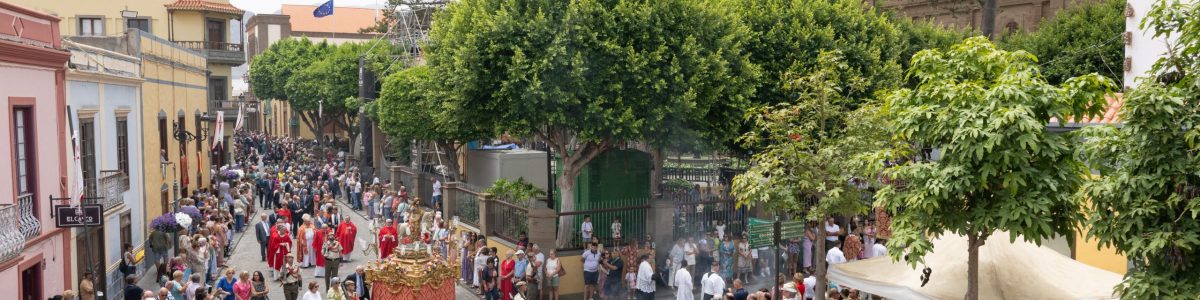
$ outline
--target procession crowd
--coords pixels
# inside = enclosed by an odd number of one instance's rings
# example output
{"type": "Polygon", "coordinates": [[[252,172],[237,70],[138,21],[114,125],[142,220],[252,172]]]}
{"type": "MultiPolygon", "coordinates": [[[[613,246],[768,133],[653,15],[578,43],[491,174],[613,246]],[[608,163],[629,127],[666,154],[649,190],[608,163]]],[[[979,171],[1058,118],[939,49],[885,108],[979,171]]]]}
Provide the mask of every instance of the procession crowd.
{"type": "MultiPolygon", "coordinates": [[[[887,228],[878,228],[872,220],[828,220],[823,224],[809,223],[802,237],[786,240],[779,246],[783,256],[773,261],[771,248],[751,248],[744,232],[729,232],[722,222],[705,229],[703,234],[675,240],[663,262],[655,259],[656,245],[651,238],[622,237],[620,218],[609,220],[610,236],[596,236],[592,218],[585,215],[579,236],[587,243],[580,257],[581,270],[568,270],[554,247],[543,249],[520,233],[514,250],[503,253],[487,245],[488,236],[468,231],[454,231],[440,213],[440,190],[428,203],[410,195],[404,184],[360,176],[357,168],[347,165],[344,153],[323,150],[314,141],[241,133],[235,136],[234,163],[212,170],[213,184],[179,200],[176,212],[187,214],[194,221],[177,235],[177,249],[171,257],[162,245],[172,239],[155,230],[146,257],[155,264],[159,289],[142,290],[133,271],[128,273],[124,299],[197,300],[265,300],[273,286],[282,289],[285,300],[370,300],[371,287],[362,263],[348,273],[341,265],[357,262],[354,249],[361,249],[362,262],[393,256],[404,245],[428,245],[440,258],[460,263],[460,280],[485,300],[558,300],[560,280],[569,272],[582,272],[585,286],[584,299],[653,299],[660,287],[666,287],[679,299],[769,299],[776,291],[785,299],[812,299],[815,293],[814,256],[818,239],[826,239],[826,261],[833,264],[887,254],[882,245],[887,228]],[[236,270],[228,264],[234,233],[252,229],[267,270],[236,270]],[[334,202],[339,200],[366,215],[373,242],[357,246],[358,225],[334,202]],[[770,281],[773,266],[784,274],[770,281]],[[766,288],[750,290],[751,281],[766,288]]],[[[831,285],[830,299],[859,299],[867,296],[831,285]]],[[[80,299],[94,300],[94,289],[81,286],[80,299]]],[[[127,261],[133,261],[132,250],[126,246],[127,261]]]]}

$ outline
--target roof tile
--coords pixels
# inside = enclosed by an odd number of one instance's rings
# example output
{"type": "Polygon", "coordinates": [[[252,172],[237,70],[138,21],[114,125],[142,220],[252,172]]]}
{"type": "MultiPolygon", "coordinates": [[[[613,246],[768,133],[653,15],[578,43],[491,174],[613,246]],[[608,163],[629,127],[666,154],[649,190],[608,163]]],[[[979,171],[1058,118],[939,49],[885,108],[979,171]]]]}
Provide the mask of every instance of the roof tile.
{"type": "Polygon", "coordinates": [[[210,11],[226,13],[238,15],[243,15],[244,11],[228,3],[223,3],[200,0],[178,0],[173,3],[163,5],[169,10],[178,10],[201,11],[210,11]]]}

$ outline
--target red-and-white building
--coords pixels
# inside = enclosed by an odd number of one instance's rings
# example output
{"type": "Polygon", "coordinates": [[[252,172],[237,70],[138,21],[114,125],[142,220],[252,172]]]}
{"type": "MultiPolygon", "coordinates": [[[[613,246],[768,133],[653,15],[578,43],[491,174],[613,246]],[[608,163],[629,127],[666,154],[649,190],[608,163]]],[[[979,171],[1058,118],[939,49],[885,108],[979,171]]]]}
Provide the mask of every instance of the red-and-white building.
{"type": "Polygon", "coordinates": [[[0,1],[0,102],[4,103],[0,113],[0,168],[0,176],[5,182],[0,184],[0,299],[39,300],[46,299],[73,287],[70,278],[70,230],[57,229],[51,216],[51,197],[69,197],[67,163],[69,149],[65,105],[65,69],[69,54],[62,46],[58,23],[60,18],[0,1]]]}

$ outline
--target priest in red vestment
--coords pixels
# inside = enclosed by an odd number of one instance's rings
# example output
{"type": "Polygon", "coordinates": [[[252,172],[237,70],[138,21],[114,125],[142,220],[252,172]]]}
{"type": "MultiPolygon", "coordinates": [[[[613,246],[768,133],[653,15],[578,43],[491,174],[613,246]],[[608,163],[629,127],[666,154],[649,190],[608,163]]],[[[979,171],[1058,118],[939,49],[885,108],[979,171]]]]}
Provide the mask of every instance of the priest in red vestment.
{"type": "Polygon", "coordinates": [[[292,221],[291,211],[289,210],[287,205],[287,201],[283,201],[282,206],[278,209],[276,211],[277,218],[280,219],[276,222],[285,223],[291,223],[292,221]]]}
{"type": "Polygon", "coordinates": [[[325,258],[322,253],[326,239],[326,234],[327,230],[322,223],[315,223],[313,248],[315,257],[315,277],[324,277],[325,270],[325,258]]]}
{"type": "Polygon", "coordinates": [[[271,256],[268,262],[269,266],[278,274],[282,274],[280,271],[285,264],[287,255],[289,254],[292,246],[292,239],[288,232],[286,223],[279,223],[270,240],[268,250],[271,256]]]}
{"type": "Polygon", "coordinates": [[[342,215],[342,220],[337,231],[337,239],[343,248],[342,255],[343,262],[349,261],[353,250],[356,237],[357,230],[351,219],[346,217],[345,215],[342,215]]]}
{"type": "Polygon", "coordinates": [[[379,246],[380,259],[387,259],[392,253],[399,243],[397,231],[392,222],[392,220],[388,219],[380,230],[378,236],[377,243],[379,246]]]}

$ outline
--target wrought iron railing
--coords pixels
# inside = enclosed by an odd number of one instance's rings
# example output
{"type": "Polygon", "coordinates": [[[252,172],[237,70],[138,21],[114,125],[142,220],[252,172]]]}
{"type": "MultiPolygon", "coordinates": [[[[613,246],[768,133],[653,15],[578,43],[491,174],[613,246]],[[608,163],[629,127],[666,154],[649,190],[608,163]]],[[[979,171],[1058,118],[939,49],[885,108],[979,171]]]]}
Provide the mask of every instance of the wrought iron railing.
{"type": "Polygon", "coordinates": [[[242,44],[238,43],[219,42],[211,41],[176,41],[174,42],[186,48],[198,50],[213,50],[236,51],[243,51],[242,44]]]}
{"type": "Polygon", "coordinates": [[[17,205],[4,205],[0,207],[0,262],[6,262],[19,256],[23,250],[26,239],[20,227],[21,223],[18,218],[18,210],[17,205]]]}
{"type": "Polygon", "coordinates": [[[452,199],[457,199],[455,215],[459,216],[461,222],[478,227],[479,223],[479,195],[477,192],[466,190],[465,187],[460,186],[457,188],[448,190],[447,193],[454,193],[457,195],[452,199]]]}
{"type": "Polygon", "coordinates": [[[101,197],[105,198],[98,204],[102,204],[106,210],[123,203],[124,200],[123,193],[130,189],[129,176],[124,172],[117,170],[101,171],[102,177],[97,179],[97,193],[96,197],[101,197]]]}
{"type": "Polygon", "coordinates": [[[503,200],[496,199],[487,202],[486,207],[488,226],[493,232],[487,234],[495,235],[515,243],[521,233],[527,233],[528,229],[528,210],[527,208],[512,204],[503,200]]]}
{"type": "Polygon", "coordinates": [[[42,230],[40,222],[35,209],[35,200],[33,194],[23,194],[18,197],[18,210],[20,226],[20,231],[26,240],[39,236],[42,230]]]}

